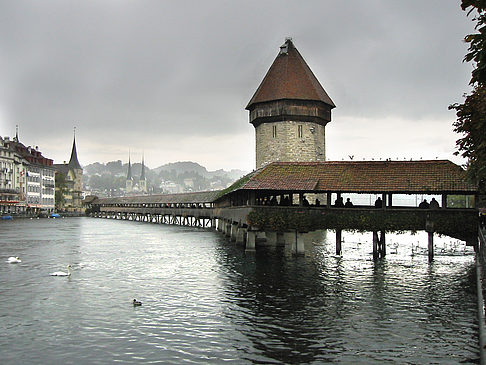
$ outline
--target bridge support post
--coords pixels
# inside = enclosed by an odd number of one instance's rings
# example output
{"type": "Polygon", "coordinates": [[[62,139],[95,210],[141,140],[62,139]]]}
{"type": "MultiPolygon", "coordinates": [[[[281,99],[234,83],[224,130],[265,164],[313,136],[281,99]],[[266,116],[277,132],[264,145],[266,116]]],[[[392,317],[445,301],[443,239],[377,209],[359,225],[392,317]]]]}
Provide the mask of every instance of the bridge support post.
{"type": "Polygon", "coordinates": [[[256,231],[254,231],[248,230],[247,235],[247,240],[245,249],[248,251],[255,251],[256,233],[256,231]]]}
{"type": "Polygon", "coordinates": [[[434,229],[434,221],[430,219],[429,215],[427,215],[427,217],[425,227],[426,232],[427,230],[428,236],[428,259],[429,263],[433,261],[434,257],[434,245],[433,241],[434,229]]]}
{"type": "Polygon", "coordinates": [[[274,246],[278,245],[277,244],[277,232],[272,231],[268,231],[265,233],[266,237],[266,241],[267,245],[274,246]]]}
{"type": "Polygon", "coordinates": [[[384,258],[386,255],[386,249],[385,232],[383,229],[380,233],[379,246],[379,252],[380,258],[384,258]]]}
{"type": "Polygon", "coordinates": [[[242,244],[244,243],[245,235],[245,229],[243,227],[239,227],[237,228],[236,237],[236,243],[238,244],[242,244]]]}
{"type": "Polygon", "coordinates": [[[433,261],[434,257],[434,246],[433,239],[434,233],[432,232],[428,232],[428,261],[431,262],[433,261]]]}
{"type": "Polygon", "coordinates": [[[304,237],[305,233],[296,231],[295,235],[295,254],[298,255],[303,255],[305,252],[304,237]]]}
{"type": "Polygon", "coordinates": [[[295,233],[293,232],[284,232],[283,235],[283,241],[285,246],[289,246],[292,247],[292,246],[295,241],[295,233]]]}
{"type": "Polygon", "coordinates": [[[230,226],[230,241],[236,241],[237,232],[238,226],[237,224],[233,222],[230,226]]]}
{"type": "Polygon", "coordinates": [[[377,231],[373,231],[373,259],[375,260],[379,258],[378,248],[378,244],[379,240],[378,237],[378,233],[377,231]]]}
{"type": "Polygon", "coordinates": [[[224,232],[226,236],[227,237],[231,237],[231,222],[228,221],[224,223],[225,229],[224,227],[224,232]]]}
{"type": "Polygon", "coordinates": [[[342,230],[338,229],[336,229],[336,255],[341,255],[342,253],[342,230]]]}

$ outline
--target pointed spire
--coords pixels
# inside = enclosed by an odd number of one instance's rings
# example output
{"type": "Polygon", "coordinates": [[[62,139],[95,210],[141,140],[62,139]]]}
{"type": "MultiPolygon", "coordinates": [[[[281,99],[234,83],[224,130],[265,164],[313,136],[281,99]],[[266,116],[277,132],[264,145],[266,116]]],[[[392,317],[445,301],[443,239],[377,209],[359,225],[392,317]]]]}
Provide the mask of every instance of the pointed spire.
{"type": "Polygon", "coordinates": [[[14,141],[17,142],[19,142],[18,133],[18,128],[19,130],[18,125],[16,125],[16,133],[14,141]]]}
{"type": "Polygon", "coordinates": [[[130,151],[129,154],[128,169],[127,176],[127,180],[133,180],[131,169],[131,164],[130,155],[130,151]]]}
{"type": "Polygon", "coordinates": [[[294,45],[291,38],[286,38],[285,43],[280,47],[280,51],[257,90],[245,109],[251,110],[254,104],[285,99],[318,101],[327,104],[331,108],[335,108],[334,104],[294,45]]]}
{"type": "Polygon", "coordinates": [[[145,176],[144,159],[144,155],[142,155],[142,162],[141,173],[140,180],[144,180],[146,179],[145,176]]]}
{"type": "Polygon", "coordinates": [[[75,130],[76,128],[74,126],[74,133],[72,150],[70,160],[68,164],[69,167],[76,169],[81,169],[82,171],[82,168],[78,160],[76,147],[75,136],[75,130]]]}

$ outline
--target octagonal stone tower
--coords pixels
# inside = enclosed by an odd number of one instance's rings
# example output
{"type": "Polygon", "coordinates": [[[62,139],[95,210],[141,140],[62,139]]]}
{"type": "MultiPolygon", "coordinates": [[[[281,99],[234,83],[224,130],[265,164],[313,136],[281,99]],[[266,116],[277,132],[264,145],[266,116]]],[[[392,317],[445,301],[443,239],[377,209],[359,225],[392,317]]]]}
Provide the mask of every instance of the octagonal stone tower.
{"type": "Polygon", "coordinates": [[[246,108],[250,112],[249,119],[255,128],[256,142],[256,169],[274,161],[297,162],[304,162],[325,161],[325,125],[331,121],[331,110],[335,105],[321,85],[289,38],[285,42],[280,48],[279,53],[246,108]]]}

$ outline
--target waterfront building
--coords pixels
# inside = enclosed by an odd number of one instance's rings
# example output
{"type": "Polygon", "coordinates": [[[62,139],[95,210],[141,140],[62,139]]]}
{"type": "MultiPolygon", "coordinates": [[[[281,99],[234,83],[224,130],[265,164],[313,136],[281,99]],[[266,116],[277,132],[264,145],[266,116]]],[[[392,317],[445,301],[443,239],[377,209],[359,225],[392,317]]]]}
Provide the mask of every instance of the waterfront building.
{"type": "Polygon", "coordinates": [[[19,212],[38,213],[42,211],[51,213],[54,209],[55,196],[54,194],[55,188],[53,160],[43,156],[38,147],[26,146],[19,141],[18,132],[12,140],[6,137],[3,141],[4,164],[8,165],[10,158],[11,173],[7,171],[4,185],[8,179],[10,185],[17,193],[18,198],[14,209],[11,207],[10,211],[19,212]]]}
{"type": "Polygon", "coordinates": [[[79,212],[84,210],[82,203],[82,185],[83,169],[79,162],[77,155],[76,142],[74,136],[71,155],[69,163],[57,164],[54,165],[56,170],[56,209],[71,212],[79,212]]]}
{"type": "Polygon", "coordinates": [[[8,144],[10,141],[9,136],[4,138],[0,137],[0,213],[9,213],[14,212],[20,209],[19,204],[24,200],[25,190],[25,185],[20,178],[20,171],[24,170],[22,157],[8,148],[8,144]],[[22,182],[21,186],[18,185],[22,182]]]}
{"type": "Polygon", "coordinates": [[[250,123],[255,127],[256,145],[256,169],[273,162],[318,162],[326,160],[325,147],[325,125],[331,121],[331,109],[336,107],[292,42],[292,38],[287,38],[282,46],[276,58],[246,108],[249,112],[250,123]]]}

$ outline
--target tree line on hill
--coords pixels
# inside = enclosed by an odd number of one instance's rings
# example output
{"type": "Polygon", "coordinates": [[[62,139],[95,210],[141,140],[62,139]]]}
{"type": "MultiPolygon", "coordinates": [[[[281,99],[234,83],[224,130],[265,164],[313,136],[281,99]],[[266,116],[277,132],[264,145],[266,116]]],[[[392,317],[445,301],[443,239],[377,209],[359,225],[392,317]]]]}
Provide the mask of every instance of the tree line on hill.
{"type": "MultiPolygon", "coordinates": [[[[145,175],[147,182],[148,192],[154,194],[196,191],[216,190],[223,189],[245,174],[245,171],[235,169],[230,171],[221,170],[213,171],[209,171],[204,167],[193,161],[171,163],[152,169],[145,166],[145,175]]],[[[121,160],[118,160],[105,163],[107,164],[96,162],[84,167],[83,178],[84,190],[90,194],[101,196],[124,196],[128,169],[128,163],[123,164],[121,160]]],[[[131,169],[134,185],[138,183],[141,173],[142,163],[135,163],[131,165],[131,169]]]]}

